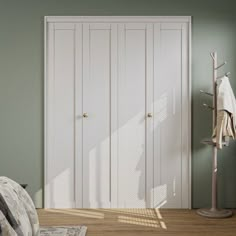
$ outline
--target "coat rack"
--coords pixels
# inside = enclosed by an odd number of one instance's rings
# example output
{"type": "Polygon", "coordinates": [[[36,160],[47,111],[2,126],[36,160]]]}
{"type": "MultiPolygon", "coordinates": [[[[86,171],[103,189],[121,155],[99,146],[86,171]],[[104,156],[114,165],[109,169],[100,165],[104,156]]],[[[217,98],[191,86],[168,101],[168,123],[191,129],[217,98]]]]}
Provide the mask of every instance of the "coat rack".
{"type": "MultiPolygon", "coordinates": [[[[199,209],[198,208],[197,213],[202,216],[212,218],[224,218],[232,216],[232,212],[231,210],[223,209],[218,209],[217,206],[217,151],[218,151],[215,143],[211,140],[204,140],[203,143],[208,145],[212,145],[213,150],[212,161],[212,205],[210,209],[199,209]]],[[[214,52],[209,54],[211,55],[213,62],[213,94],[200,90],[200,92],[204,93],[207,95],[212,96],[213,100],[213,104],[212,107],[206,104],[202,104],[206,107],[212,110],[213,124],[213,131],[216,126],[217,118],[217,93],[216,89],[217,89],[216,85],[217,75],[217,70],[223,66],[227,63],[226,61],[221,64],[218,67],[217,62],[217,54],[218,53],[214,52]]],[[[229,72],[224,75],[228,76],[230,74],[229,72]]]]}

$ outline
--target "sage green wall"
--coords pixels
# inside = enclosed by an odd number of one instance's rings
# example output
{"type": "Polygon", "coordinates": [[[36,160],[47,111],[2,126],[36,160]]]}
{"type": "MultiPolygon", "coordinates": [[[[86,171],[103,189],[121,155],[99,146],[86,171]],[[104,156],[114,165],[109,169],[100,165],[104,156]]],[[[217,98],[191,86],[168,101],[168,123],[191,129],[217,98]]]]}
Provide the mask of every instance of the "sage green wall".
{"type": "MultiPolygon", "coordinates": [[[[227,59],[229,63],[225,66],[224,70],[232,72],[232,86],[236,89],[236,22],[234,0],[206,0],[202,1],[188,0],[84,0],[0,0],[0,175],[5,175],[21,183],[29,183],[28,189],[38,208],[42,206],[43,168],[43,45],[43,21],[45,15],[172,15],[193,15],[192,50],[192,92],[193,96],[192,115],[193,152],[192,163],[192,198],[193,207],[201,207],[209,205],[210,201],[211,171],[211,149],[200,144],[200,139],[211,135],[211,113],[203,108],[202,104],[207,98],[199,94],[199,89],[211,90],[211,59],[208,53],[214,50],[218,51],[220,60],[227,59]]],[[[219,202],[221,207],[236,207],[236,143],[232,143],[230,147],[220,151],[219,160],[219,202]]]]}

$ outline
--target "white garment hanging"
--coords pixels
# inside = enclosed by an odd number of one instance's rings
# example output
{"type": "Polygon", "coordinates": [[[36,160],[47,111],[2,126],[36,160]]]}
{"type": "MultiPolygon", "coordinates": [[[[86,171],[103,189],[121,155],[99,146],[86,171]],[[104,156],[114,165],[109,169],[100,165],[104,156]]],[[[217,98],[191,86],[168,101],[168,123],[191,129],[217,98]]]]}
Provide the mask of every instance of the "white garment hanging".
{"type": "Polygon", "coordinates": [[[229,81],[228,77],[224,76],[216,80],[217,86],[217,115],[216,126],[213,132],[213,140],[216,144],[217,148],[221,149],[222,147],[222,142],[226,142],[226,144],[230,137],[234,139],[236,134],[235,125],[236,127],[236,102],[234,94],[230,84],[229,81]]]}
{"type": "Polygon", "coordinates": [[[224,110],[232,114],[234,121],[235,125],[236,123],[236,100],[232,89],[229,81],[228,77],[224,76],[216,80],[217,86],[217,111],[224,110]]]}

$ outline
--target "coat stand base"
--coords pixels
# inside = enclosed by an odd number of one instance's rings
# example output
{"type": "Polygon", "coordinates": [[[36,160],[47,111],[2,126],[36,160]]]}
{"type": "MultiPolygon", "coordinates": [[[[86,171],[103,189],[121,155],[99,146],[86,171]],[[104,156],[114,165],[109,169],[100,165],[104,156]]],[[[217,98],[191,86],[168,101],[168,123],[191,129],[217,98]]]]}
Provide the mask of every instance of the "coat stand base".
{"type": "Polygon", "coordinates": [[[232,216],[233,214],[234,213],[230,210],[226,209],[216,209],[213,208],[209,209],[198,209],[197,212],[198,215],[210,218],[227,218],[232,216]]]}

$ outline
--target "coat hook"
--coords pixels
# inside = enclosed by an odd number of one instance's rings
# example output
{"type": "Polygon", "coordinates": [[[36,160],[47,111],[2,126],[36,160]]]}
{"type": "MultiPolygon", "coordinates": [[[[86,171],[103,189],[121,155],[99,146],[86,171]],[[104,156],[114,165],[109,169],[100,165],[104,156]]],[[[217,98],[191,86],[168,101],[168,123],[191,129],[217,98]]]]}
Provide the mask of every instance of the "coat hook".
{"type": "Polygon", "coordinates": [[[204,103],[203,106],[204,106],[209,109],[214,110],[214,108],[204,103]]]}
{"type": "Polygon", "coordinates": [[[224,62],[214,69],[217,70],[226,64],[228,63],[226,61],[224,62]]]}
{"type": "Polygon", "coordinates": [[[217,80],[225,78],[223,77],[228,77],[229,79],[229,75],[232,73],[228,72],[226,73],[225,74],[220,76],[215,79],[217,80]]]}
{"type": "Polygon", "coordinates": [[[213,94],[208,92],[206,92],[202,90],[200,90],[200,92],[210,96],[213,96],[213,94]]]}
{"type": "Polygon", "coordinates": [[[215,59],[215,58],[213,54],[214,53],[210,53],[211,56],[214,61],[215,59]]]}

